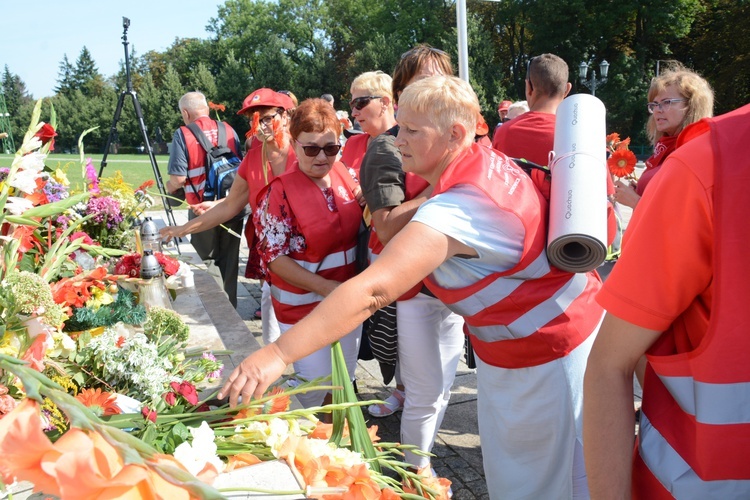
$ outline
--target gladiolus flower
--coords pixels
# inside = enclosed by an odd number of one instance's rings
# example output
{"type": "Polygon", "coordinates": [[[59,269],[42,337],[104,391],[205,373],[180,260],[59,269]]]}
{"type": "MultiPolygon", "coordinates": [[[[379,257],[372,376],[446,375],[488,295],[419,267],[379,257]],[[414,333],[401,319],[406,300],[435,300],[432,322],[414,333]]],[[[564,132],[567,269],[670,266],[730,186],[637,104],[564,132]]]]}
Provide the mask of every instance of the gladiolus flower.
{"type": "Polygon", "coordinates": [[[608,168],[611,174],[617,177],[625,177],[633,173],[637,160],[634,153],[629,150],[615,150],[607,161],[608,168]]]}
{"type": "Polygon", "coordinates": [[[54,139],[57,135],[54,128],[48,123],[44,123],[40,130],[34,135],[41,140],[43,145],[49,143],[50,143],[49,151],[54,151],[54,139]]]}
{"type": "Polygon", "coordinates": [[[43,432],[43,425],[40,415],[39,403],[31,399],[25,399],[10,413],[0,420],[0,469],[8,470],[19,480],[25,480],[34,483],[35,487],[49,494],[61,496],[60,490],[54,476],[42,468],[42,462],[45,457],[53,458],[61,455],[43,432]]]}
{"type": "Polygon", "coordinates": [[[230,472],[233,470],[249,466],[254,465],[261,462],[259,458],[251,453],[240,453],[229,457],[225,472],[230,472]]]}

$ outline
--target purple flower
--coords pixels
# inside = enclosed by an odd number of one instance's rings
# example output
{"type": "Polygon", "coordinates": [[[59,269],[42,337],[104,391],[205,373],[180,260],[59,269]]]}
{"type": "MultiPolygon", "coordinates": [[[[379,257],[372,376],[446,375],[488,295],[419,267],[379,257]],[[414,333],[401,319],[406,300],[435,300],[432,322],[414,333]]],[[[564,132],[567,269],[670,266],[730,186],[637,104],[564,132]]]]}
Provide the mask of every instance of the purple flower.
{"type": "Polygon", "coordinates": [[[7,179],[9,172],[10,169],[6,167],[2,167],[1,169],[0,167],[0,182],[4,182],[7,179]]]}
{"type": "Polygon", "coordinates": [[[116,227],[122,222],[123,218],[120,211],[120,205],[118,201],[110,197],[99,197],[95,198],[90,198],[87,204],[86,215],[95,214],[89,221],[94,224],[105,224],[108,229],[116,227]]]}
{"type": "Polygon", "coordinates": [[[59,183],[52,178],[49,178],[44,186],[43,191],[48,199],[49,203],[51,203],[65,199],[69,197],[69,194],[67,190],[64,185],[59,183]]]}

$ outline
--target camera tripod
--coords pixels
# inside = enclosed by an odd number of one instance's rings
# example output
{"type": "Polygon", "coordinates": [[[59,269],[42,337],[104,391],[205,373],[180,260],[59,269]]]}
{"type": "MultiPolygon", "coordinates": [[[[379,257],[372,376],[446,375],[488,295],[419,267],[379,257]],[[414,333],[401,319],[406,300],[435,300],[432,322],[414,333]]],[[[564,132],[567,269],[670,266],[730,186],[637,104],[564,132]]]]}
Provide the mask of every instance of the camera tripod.
{"type": "MultiPolygon", "coordinates": [[[[126,95],[132,98],[137,120],[145,146],[146,151],[149,157],[158,190],[162,195],[166,195],[166,191],[147,132],[147,128],[145,124],[141,107],[137,97],[137,93],[133,89],[130,70],[130,65],[127,32],[130,25],[130,21],[127,17],[123,17],[123,34],[122,38],[124,47],[125,57],[126,80],[127,84],[126,89],[121,92],[117,104],[113,120],[105,147],[99,172],[100,178],[106,165],[110,147],[117,133],[117,124],[120,118],[126,95]]],[[[175,226],[176,224],[172,208],[165,197],[162,196],[161,199],[166,213],[168,224],[175,226]]],[[[178,253],[180,253],[176,238],[175,245],[178,253]]]]}

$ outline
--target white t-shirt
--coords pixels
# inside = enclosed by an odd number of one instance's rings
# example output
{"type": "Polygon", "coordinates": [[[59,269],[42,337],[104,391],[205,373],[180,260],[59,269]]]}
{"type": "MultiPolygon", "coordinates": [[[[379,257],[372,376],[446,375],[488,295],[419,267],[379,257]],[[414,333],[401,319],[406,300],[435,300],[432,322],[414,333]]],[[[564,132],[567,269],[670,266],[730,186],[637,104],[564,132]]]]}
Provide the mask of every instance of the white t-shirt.
{"type": "Polygon", "coordinates": [[[513,213],[501,210],[482,192],[473,186],[465,184],[452,187],[447,191],[431,198],[421,205],[412,220],[426,225],[474,249],[479,258],[454,257],[448,260],[435,270],[431,276],[442,288],[459,288],[470,285],[492,273],[505,271],[517,265],[522,256],[525,231],[520,219],[513,213]]]}

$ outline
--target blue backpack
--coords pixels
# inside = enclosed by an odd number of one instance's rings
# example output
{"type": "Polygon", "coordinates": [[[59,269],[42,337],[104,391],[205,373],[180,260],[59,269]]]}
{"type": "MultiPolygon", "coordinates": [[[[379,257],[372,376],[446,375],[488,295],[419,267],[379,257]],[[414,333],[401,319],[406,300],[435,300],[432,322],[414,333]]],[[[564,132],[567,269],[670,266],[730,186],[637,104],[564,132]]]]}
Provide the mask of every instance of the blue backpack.
{"type": "Polygon", "coordinates": [[[203,201],[212,201],[222,199],[226,197],[237,174],[241,160],[228,146],[225,127],[222,122],[216,122],[218,133],[217,145],[214,147],[196,123],[192,123],[187,126],[206,153],[205,167],[206,171],[206,179],[203,194],[203,201]]]}

